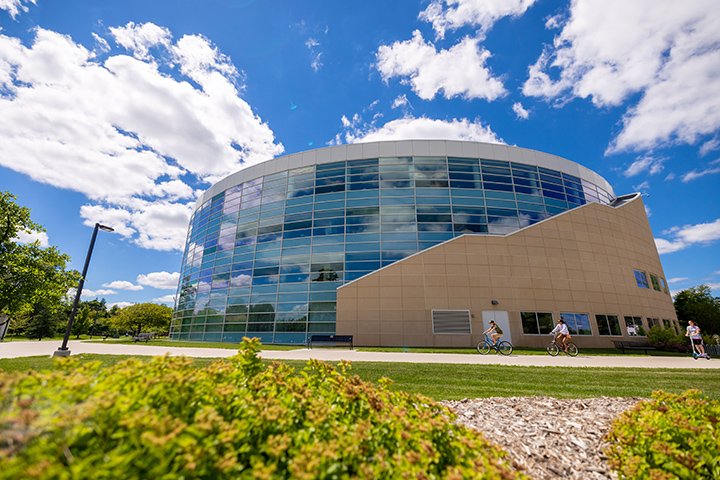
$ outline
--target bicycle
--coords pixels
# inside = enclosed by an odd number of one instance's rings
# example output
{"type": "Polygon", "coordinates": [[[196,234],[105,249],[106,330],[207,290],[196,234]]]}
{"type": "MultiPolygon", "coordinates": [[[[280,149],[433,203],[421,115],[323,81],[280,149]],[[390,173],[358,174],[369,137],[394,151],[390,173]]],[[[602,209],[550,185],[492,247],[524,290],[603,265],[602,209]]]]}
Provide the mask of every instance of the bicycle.
{"type": "Polygon", "coordinates": [[[487,334],[484,335],[484,340],[477,344],[477,351],[481,354],[487,354],[494,349],[498,353],[505,355],[510,355],[513,350],[513,345],[508,341],[500,341],[494,344],[487,334]]]}
{"type": "Polygon", "coordinates": [[[547,345],[546,350],[548,354],[554,357],[558,355],[561,350],[562,350],[568,355],[572,357],[576,357],[579,353],[576,345],[572,342],[568,341],[564,350],[557,342],[557,339],[554,337],[552,341],[547,345]]]}

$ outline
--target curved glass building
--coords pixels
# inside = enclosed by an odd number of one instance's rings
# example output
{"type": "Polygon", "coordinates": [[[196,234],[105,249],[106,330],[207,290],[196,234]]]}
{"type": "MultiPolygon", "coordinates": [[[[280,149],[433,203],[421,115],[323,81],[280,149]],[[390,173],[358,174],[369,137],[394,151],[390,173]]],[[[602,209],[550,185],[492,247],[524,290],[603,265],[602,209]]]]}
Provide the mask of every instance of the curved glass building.
{"type": "Polygon", "coordinates": [[[338,288],[424,250],[463,235],[503,236],[589,203],[610,205],[615,197],[611,186],[599,175],[578,164],[553,155],[511,146],[456,141],[412,140],[336,146],[275,158],[235,173],[215,184],[199,199],[189,225],[171,337],[177,339],[238,342],[243,336],[259,337],[264,343],[305,343],[310,334],[339,333],[336,326],[338,288]]]}

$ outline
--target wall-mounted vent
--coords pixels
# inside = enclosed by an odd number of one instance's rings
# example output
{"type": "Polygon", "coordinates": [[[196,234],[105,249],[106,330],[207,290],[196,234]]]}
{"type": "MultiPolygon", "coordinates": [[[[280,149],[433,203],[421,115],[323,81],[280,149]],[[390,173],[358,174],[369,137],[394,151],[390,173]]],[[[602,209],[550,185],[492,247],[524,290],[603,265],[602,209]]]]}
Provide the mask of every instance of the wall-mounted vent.
{"type": "Polygon", "coordinates": [[[469,310],[432,310],[433,334],[471,334],[471,324],[470,320],[471,316],[469,310]]]}

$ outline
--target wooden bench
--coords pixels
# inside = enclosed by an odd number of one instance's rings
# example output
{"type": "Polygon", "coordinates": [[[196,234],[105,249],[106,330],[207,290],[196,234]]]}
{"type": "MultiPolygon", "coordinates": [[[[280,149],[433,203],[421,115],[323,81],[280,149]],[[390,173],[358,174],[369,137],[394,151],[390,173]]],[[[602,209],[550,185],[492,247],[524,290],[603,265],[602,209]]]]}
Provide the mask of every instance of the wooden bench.
{"type": "Polygon", "coordinates": [[[626,350],[643,350],[646,354],[650,350],[656,350],[656,347],[652,346],[646,341],[628,341],[612,340],[616,348],[621,350],[624,355],[626,350]]]}
{"type": "Polygon", "coordinates": [[[147,343],[148,342],[153,338],[154,334],[152,333],[140,333],[134,336],[133,337],[133,341],[136,342],[143,341],[147,343]]]}
{"type": "Polygon", "coordinates": [[[321,343],[344,344],[349,344],[351,349],[353,349],[353,335],[310,335],[308,341],[308,348],[312,348],[314,343],[321,343]]]}

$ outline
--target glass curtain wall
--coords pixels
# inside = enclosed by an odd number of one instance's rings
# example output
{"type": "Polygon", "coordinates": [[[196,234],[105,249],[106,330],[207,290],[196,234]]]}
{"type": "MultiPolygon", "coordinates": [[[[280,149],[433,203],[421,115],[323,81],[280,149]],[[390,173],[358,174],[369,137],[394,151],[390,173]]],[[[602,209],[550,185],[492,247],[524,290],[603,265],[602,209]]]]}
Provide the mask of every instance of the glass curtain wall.
{"type": "Polygon", "coordinates": [[[611,195],[597,186],[559,171],[517,163],[453,157],[390,157],[330,163],[294,169],[251,180],[227,189],[200,206],[191,217],[176,307],[171,328],[172,339],[237,342],[244,336],[258,337],[265,343],[304,343],[310,333],[335,333],[336,290],[339,286],[424,249],[463,234],[506,234],[588,202],[610,203],[611,195]]]}

